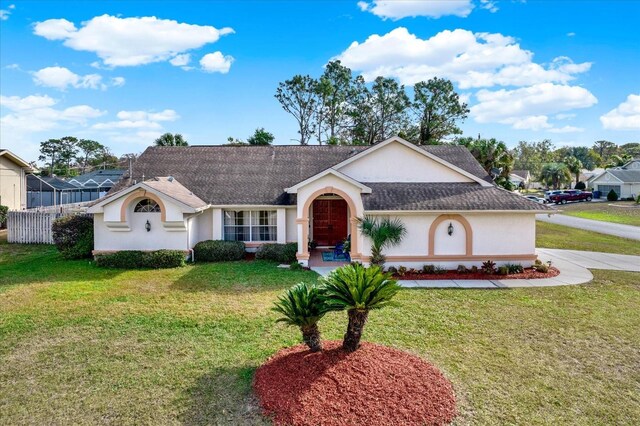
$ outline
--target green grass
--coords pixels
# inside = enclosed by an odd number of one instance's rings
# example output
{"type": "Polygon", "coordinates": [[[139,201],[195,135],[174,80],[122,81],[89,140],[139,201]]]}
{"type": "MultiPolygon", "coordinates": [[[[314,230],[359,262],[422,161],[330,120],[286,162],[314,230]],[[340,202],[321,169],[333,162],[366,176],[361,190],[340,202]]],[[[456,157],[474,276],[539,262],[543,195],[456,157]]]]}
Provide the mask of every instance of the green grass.
{"type": "Polygon", "coordinates": [[[640,207],[634,202],[624,202],[608,203],[610,202],[584,203],[572,203],[564,205],[560,208],[565,215],[595,220],[636,226],[640,226],[640,207]]]}
{"type": "Polygon", "coordinates": [[[634,255],[640,255],[640,244],[638,241],[564,226],[538,221],[536,223],[536,247],[562,249],[566,249],[592,251],[634,255]]]}
{"type": "MultiPolygon", "coordinates": [[[[169,270],[113,271],[96,269],[89,261],[62,261],[51,247],[0,245],[0,411],[3,424],[254,424],[269,423],[259,413],[250,389],[254,370],[279,348],[299,343],[298,330],[274,323],[277,314],[269,310],[278,293],[294,282],[316,279],[315,273],[284,271],[267,262],[204,264],[169,270]]],[[[640,332],[640,274],[594,271],[595,281],[589,285],[550,288],[505,290],[401,290],[396,305],[371,313],[363,339],[400,348],[426,358],[440,367],[454,384],[461,413],[457,424],[638,424],[640,420],[640,332]]],[[[324,338],[341,339],[346,325],[345,314],[331,313],[320,322],[324,338]]]]}

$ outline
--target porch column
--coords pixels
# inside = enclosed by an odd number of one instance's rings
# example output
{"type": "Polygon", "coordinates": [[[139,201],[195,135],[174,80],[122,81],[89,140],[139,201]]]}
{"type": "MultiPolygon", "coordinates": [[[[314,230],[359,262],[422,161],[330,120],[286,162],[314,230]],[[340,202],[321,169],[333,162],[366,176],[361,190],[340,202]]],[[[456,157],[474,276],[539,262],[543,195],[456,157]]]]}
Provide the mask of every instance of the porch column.
{"type": "Polygon", "coordinates": [[[286,227],[286,210],[283,208],[278,208],[277,211],[277,243],[283,244],[287,242],[286,227]]]}
{"type": "Polygon", "coordinates": [[[223,240],[223,218],[222,209],[214,208],[212,211],[212,240],[223,240]]]}
{"type": "Polygon", "coordinates": [[[310,256],[308,250],[308,239],[309,221],[308,217],[306,218],[300,218],[296,219],[297,229],[298,252],[296,255],[298,261],[304,266],[308,266],[308,260],[310,256]]]}

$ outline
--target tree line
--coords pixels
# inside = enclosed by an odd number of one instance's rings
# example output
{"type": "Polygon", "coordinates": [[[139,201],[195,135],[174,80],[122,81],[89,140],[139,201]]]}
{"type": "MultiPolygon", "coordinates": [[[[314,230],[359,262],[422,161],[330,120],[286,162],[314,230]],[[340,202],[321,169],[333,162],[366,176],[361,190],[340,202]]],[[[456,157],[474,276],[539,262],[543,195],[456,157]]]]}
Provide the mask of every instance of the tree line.
{"type": "Polygon", "coordinates": [[[284,110],[296,120],[299,144],[306,145],[315,139],[318,144],[341,145],[371,145],[396,135],[420,145],[441,143],[446,137],[463,133],[456,123],[467,118],[469,111],[466,103],[462,102],[449,80],[437,78],[415,83],[412,100],[408,95],[404,87],[392,78],[378,77],[369,86],[362,76],[354,77],[351,70],[336,60],[328,63],[322,75],[317,79],[307,75],[298,75],[278,84],[275,96],[284,110]]]}

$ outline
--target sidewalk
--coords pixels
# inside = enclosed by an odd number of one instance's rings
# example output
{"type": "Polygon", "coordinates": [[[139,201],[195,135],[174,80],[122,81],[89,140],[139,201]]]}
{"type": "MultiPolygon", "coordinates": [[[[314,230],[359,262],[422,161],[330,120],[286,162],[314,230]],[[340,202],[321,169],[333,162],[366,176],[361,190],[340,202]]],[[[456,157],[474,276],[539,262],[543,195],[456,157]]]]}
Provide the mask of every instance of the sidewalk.
{"type": "Polygon", "coordinates": [[[594,220],[562,215],[563,214],[555,214],[550,217],[546,214],[539,214],[535,216],[537,220],[550,223],[596,232],[640,241],[640,227],[594,220]]]}

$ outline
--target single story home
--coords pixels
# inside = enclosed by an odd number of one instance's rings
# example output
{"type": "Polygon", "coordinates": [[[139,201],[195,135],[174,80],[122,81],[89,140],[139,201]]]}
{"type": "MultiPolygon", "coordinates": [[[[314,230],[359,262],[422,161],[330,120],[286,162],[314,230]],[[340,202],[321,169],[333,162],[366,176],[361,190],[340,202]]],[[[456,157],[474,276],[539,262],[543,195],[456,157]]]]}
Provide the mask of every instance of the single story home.
{"type": "Polygon", "coordinates": [[[588,182],[588,186],[601,193],[604,198],[613,189],[621,199],[630,198],[636,199],[640,193],[640,159],[635,159],[620,167],[607,169],[598,175],[591,178],[588,182]]]}
{"type": "Polygon", "coordinates": [[[31,165],[7,149],[0,149],[0,205],[6,206],[11,210],[18,210],[26,208],[27,204],[27,185],[26,178],[27,174],[36,171],[31,165]]]}
{"type": "Polygon", "coordinates": [[[514,170],[510,173],[509,178],[510,182],[517,187],[528,188],[528,186],[531,181],[531,176],[529,170],[514,170]]]}
{"type": "Polygon", "coordinates": [[[529,266],[535,259],[535,213],[553,213],[549,208],[497,187],[491,178],[464,146],[416,146],[397,136],[372,146],[218,146],[150,147],[136,160],[134,176],[124,178],[112,192],[89,208],[88,212],[94,214],[95,254],[124,250],[192,249],[197,242],[209,239],[243,241],[252,250],[265,243],[297,242],[297,260],[307,266],[314,247],[330,247],[350,237],[352,260],[369,263],[371,242],[358,228],[359,218],[366,216],[399,218],[408,231],[400,245],[386,248],[387,264],[420,267],[427,263],[453,268],[460,264],[471,266],[490,260],[500,263],[515,262],[529,266]]]}

